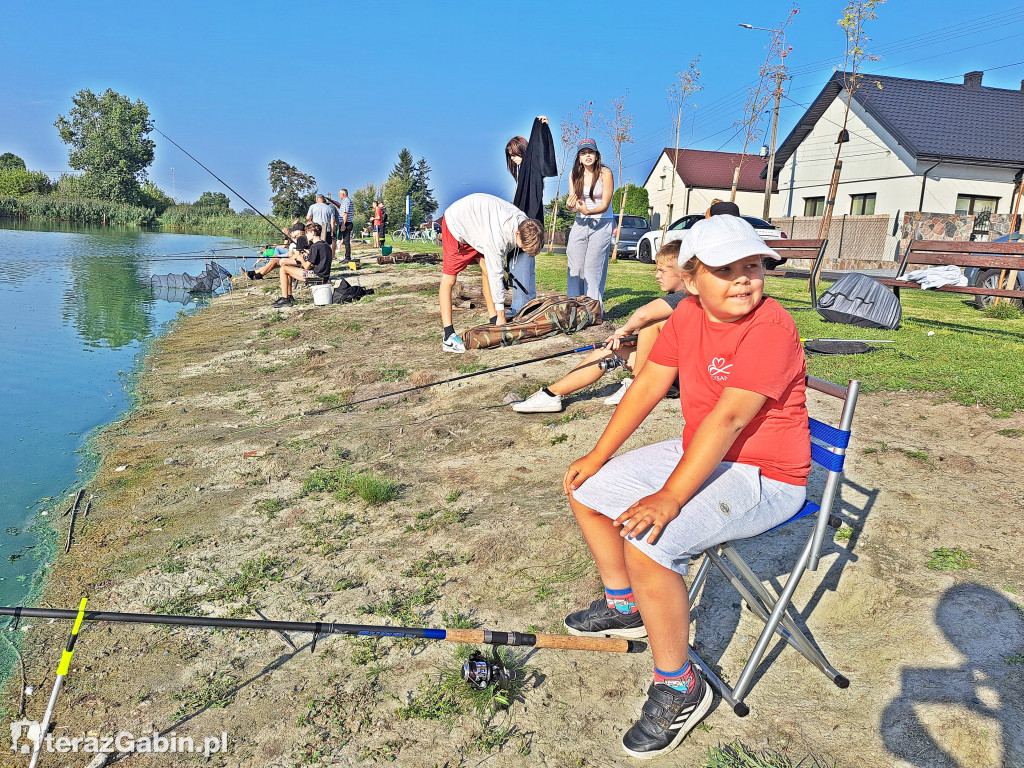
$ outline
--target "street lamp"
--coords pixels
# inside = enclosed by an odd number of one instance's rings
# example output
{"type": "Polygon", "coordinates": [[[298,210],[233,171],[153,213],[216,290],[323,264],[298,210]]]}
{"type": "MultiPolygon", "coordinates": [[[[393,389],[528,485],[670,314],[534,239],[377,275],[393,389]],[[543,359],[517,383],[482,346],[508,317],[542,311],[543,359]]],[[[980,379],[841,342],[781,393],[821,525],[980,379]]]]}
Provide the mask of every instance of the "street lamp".
{"type": "MultiPolygon", "coordinates": [[[[763,209],[763,218],[768,220],[770,213],[771,192],[774,174],[774,165],[777,135],[777,129],[782,91],[782,84],[786,78],[784,64],[780,64],[776,74],[775,103],[773,111],[771,141],[767,152],[768,162],[766,170],[766,182],[763,209]]],[[[781,41],[780,49],[781,53],[780,58],[784,59],[787,55],[789,50],[785,44],[785,30],[781,28],[767,28],[759,27],[749,24],[741,23],[737,25],[746,29],[764,31],[777,35],[781,41]]]]}

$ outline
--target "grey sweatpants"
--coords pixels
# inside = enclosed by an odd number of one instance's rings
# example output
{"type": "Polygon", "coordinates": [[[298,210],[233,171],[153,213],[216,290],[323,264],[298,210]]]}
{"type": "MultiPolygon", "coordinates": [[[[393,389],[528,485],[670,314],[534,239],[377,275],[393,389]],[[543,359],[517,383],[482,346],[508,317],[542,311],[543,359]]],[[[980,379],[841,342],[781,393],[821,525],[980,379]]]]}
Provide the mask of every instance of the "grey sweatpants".
{"type": "Polygon", "coordinates": [[[567,292],[568,297],[585,295],[600,302],[603,309],[603,298],[612,243],[613,218],[582,217],[578,214],[568,236],[566,251],[568,263],[567,292]]]}
{"type": "MultiPolygon", "coordinates": [[[[645,533],[626,540],[660,565],[685,575],[691,557],[719,543],[756,536],[786,521],[801,508],[806,497],[806,488],[762,477],[759,467],[723,461],[682,508],[676,518],[667,524],[654,544],[647,543],[645,533]]],[[[576,501],[614,520],[637,501],[661,489],[682,458],[682,440],[671,439],[643,447],[614,457],[572,494],[576,501]]]]}

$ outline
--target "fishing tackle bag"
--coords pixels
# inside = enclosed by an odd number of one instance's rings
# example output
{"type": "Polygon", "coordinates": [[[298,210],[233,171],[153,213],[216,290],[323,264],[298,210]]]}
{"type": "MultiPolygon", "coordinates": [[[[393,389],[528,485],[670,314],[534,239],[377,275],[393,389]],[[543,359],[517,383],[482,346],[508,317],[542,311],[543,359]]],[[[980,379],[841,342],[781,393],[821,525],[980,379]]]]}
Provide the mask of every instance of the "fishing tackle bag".
{"type": "Polygon", "coordinates": [[[859,273],[851,273],[845,275],[838,280],[819,298],[816,310],[826,321],[847,324],[859,327],[892,330],[899,328],[902,314],[900,301],[887,287],[870,276],[859,273]]]}
{"type": "Polygon", "coordinates": [[[342,304],[357,301],[363,297],[374,293],[374,289],[367,289],[360,286],[352,286],[345,278],[341,278],[335,281],[332,296],[332,304],[342,304]]]}
{"type": "Polygon", "coordinates": [[[586,296],[570,297],[563,295],[540,297],[528,302],[505,326],[481,325],[467,329],[462,336],[466,349],[481,349],[499,346],[507,346],[548,337],[558,334],[571,334],[602,321],[602,310],[599,302],[586,296]]]}

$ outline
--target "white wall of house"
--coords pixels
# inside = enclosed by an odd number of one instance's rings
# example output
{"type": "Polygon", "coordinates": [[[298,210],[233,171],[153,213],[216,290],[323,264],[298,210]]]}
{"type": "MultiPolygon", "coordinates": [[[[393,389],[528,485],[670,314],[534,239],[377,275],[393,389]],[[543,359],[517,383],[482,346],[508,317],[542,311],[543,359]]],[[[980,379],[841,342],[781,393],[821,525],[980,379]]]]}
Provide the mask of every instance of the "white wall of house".
{"type": "MultiPolygon", "coordinates": [[[[922,210],[939,213],[954,213],[958,195],[976,195],[1000,198],[998,213],[1009,213],[1015,170],[943,163],[929,171],[935,162],[917,162],[856,100],[852,106],[847,127],[851,139],[844,144],[840,159],[843,165],[836,197],[834,216],[853,213],[853,195],[875,194],[874,214],[884,214],[922,210]],[[922,183],[925,171],[924,201],[921,205],[922,183]]],[[[773,216],[803,216],[807,198],[826,197],[833,169],[838,136],[843,122],[846,92],[842,91],[831,104],[781,170],[772,209],[773,216]]]]}
{"type": "MultiPolygon", "coordinates": [[[[669,207],[671,202],[673,220],[690,213],[704,213],[714,199],[729,200],[731,195],[731,187],[720,189],[698,188],[688,188],[677,175],[674,190],[671,189],[673,168],[668,155],[663,152],[654,167],[653,171],[644,186],[648,190],[649,204],[653,211],[652,220],[652,228],[660,227],[668,215],[669,207]]],[[[763,212],[764,190],[756,192],[737,190],[736,202],[743,214],[760,217],[763,212]]]]}

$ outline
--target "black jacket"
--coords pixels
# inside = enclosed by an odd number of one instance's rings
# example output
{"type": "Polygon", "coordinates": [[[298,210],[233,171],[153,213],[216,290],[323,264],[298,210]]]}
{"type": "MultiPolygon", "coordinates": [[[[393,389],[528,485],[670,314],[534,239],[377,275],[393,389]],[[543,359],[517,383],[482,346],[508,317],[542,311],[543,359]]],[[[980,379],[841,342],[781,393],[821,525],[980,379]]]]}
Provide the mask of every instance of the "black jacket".
{"type": "Polygon", "coordinates": [[[526,151],[518,170],[518,179],[513,204],[526,214],[528,218],[535,219],[544,225],[544,178],[557,176],[555,149],[549,125],[537,118],[533,124],[526,151]]]}

